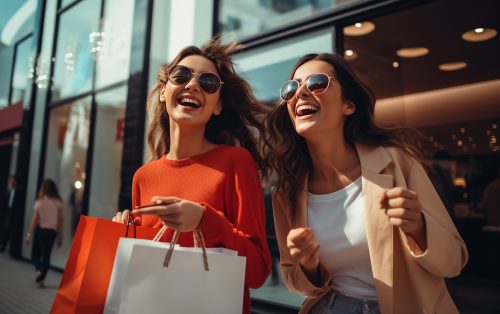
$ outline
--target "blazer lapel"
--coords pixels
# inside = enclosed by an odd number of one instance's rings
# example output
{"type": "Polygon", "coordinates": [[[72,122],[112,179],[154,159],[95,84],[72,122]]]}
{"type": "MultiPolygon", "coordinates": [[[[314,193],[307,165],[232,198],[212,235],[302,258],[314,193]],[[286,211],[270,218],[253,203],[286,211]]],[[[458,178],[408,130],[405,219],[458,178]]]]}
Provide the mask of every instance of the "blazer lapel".
{"type": "Polygon", "coordinates": [[[374,280],[381,309],[383,313],[392,313],[393,287],[393,228],[390,224],[378,201],[380,195],[384,189],[393,187],[393,176],[389,174],[385,174],[381,173],[392,160],[383,147],[372,147],[359,144],[355,144],[361,164],[362,178],[362,186],[365,203],[365,218],[366,232],[374,280]],[[382,302],[379,300],[388,300],[382,302]]]}

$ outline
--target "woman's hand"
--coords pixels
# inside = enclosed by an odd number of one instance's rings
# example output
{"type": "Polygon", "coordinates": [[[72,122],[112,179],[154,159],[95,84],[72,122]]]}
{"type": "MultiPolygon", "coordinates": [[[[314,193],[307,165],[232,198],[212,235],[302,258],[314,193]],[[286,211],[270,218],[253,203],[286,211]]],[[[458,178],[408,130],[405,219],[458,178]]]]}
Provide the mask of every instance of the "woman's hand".
{"type": "Polygon", "coordinates": [[[29,231],[25,236],[25,237],[24,241],[26,245],[30,245],[31,243],[31,234],[29,231]]]}
{"type": "Polygon", "coordinates": [[[122,224],[127,224],[129,215],[130,215],[130,210],[126,209],[122,212],[117,212],[113,218],[112,219],[113,222],[124,223],[122,224]]]}
{"type": "Polygon", "coordinates": [[[163,222],[166,225],[181,232],[191,231],[196,229],[200,225],[205,211],[204,207],[194,202],[174,197],[164,197],[156,196],[151,199],[153,205],[141,208],[134,209],[131,214],[148,215],[157,215],[163,222]]]}
{"type": "Polygon", "coordinates": [[[316,239],[314,229],[299,227],[301,228],[291,229],[287,237],[287,246],[290,251],[290,255],[297,261],[299,262],[309,279],[313,282],[318,282],[319,278],[318,268],[319,264],[319,245],[316,239]]]}
{"type": "Polygon", "coordinates": [[[422,213],[422,205],[418,199],[418,195],[413,191],[400,187],[395,187],[395,188],[384,190],[380,197],[379,202],[382,208],[389,219],[389,222],[394,226],[398,227],[413,239],[422,250],[425,251],[427,247],[426,240],[426,229],[425,220],[422,213]]]}

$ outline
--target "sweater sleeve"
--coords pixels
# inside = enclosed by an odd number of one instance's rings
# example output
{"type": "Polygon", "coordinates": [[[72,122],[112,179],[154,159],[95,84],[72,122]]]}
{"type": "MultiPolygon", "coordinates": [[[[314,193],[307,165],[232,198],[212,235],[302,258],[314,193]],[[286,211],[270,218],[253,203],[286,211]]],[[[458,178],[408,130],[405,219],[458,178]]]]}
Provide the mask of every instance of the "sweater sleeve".
{"type": "Polygon", "coordinates": [[[251,288],[258,288],[264,283],[271,270],[271,255],[266,241],[265,224],[265,213],[263,197],[259,177],[252,156],[246,153],[233,159],[235,163],[233,173],[227,173],[227,180],[224,195],[226,207],[225,211],[221,209],[217,209],[206,203],[202,203],[206,210],[200,226],[206,241],[211,241],[206,245],[221,246],[237,251],[240,256],[246,256],[246,264],[245,281],[247,286],[251,288]]]}
{"type": "Polygon", "coordinates": [[[409,254],[425,269],[436,276],[445,277],[452,277],[458,275],[467,262],[468,258],[468,254],[466,246],[433,186],[430,180],[421,164],[412,158],[409,162],[409,171],[406,177],[408,189],[412,190],[417,193],[419,201],[421,202],[422,210],[426,225],[427,250],[421,254],[415,254],[414,248],[416,244],[411,238],[402,234],[404,244],[409,254]]]}

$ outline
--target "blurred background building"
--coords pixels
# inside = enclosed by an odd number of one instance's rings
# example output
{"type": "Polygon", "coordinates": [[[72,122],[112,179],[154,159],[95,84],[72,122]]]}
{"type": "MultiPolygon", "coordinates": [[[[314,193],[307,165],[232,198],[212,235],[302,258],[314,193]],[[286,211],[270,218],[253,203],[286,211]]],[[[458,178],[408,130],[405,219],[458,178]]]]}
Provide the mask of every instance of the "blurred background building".
{"type": "MultiPolygon", "coordinates": [[[[468,246],[471,258],[461,278],[472,278],[479,288],[500,284],[500,204],[487,194],[499,196],[487,186],[499,178],[500,168],[500,35],[500,2],[493,0],[159,0],[11,0],[0,3],[0,191],[6,190],[8,174],[15,174],[18,180],[18,206],[13,217],[9,253],[16,258],[29,259],[31,249],[22,243],[22,236],[28,227],[38,187],[43,178],[53,178],[57,183],[65,203],[64,247],[54,250],[52,262],[57,269],[64,267],[79,214],[109,218],[119,209],[129,208],[133,172],[145,162],[145,101],[160,64],[170,61],[181,48],[191,44],[200,45],[215,34],[222,34],[225,41],[239,40],[246,47],[235,56],[238,69],[250,82],[259,99],[273,106],[278,99],[278,90],[299,57],[310,52],[337,52],[344,55],[360,78],[373,89],[377,97],[376,118],[380,125],[400,125],[419,129],[426,137],[419,145],[428,158],[433,181],[468,246]]],[[[283,313],[296,311],[304,298],[288,293],[281,280],[270,280],[260,289],[252,291],[254,308],[283,313]]],[[[473,309],[475,305],[462,300],[461,291],[451,289],[461,310],[473,309]]],[[[274,232],[268,232],[271,242],[274,232]]],[[[483,300],[490,297],[485,291],[483,300]]]]}

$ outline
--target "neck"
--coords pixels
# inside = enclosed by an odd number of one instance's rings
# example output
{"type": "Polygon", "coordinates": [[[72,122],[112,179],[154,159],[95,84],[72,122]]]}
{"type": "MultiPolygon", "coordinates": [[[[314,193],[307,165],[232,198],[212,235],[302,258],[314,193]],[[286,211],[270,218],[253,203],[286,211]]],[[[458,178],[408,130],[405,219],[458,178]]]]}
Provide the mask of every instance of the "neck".
{"type": "Polygon", "coordinates": [[[309,177],[310,191],[314,193],[316,192],[320,194],[335,191],[349,184],[359,177],[361,173],[361,168],[359,159],[354,145],[348,144],[341,135],[333,138],[329,137],[323,137],[320,139],[307,140],[307,144],[311,158],[313,166],[309,177]]]}
{"type": "Polygon", "coordinates": [[[216,145],[208,141],[204,136],[205,129],[197,127],[182,127],[170,121],[170,149],[167,155],[168,159],[176,160],[183,159],[198,155],[207,151],[215,147],[216,145]]]}

